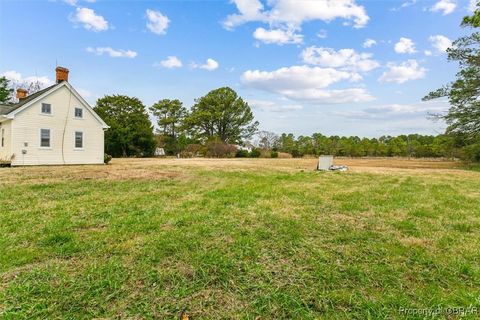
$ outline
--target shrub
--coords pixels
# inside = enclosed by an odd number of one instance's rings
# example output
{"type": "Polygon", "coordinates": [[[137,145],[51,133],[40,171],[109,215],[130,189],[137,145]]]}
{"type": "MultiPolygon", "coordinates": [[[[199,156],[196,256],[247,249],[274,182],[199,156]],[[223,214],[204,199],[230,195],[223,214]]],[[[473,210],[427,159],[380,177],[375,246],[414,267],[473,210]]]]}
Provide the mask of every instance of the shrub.
{"type": "Polygon", "coordinates": [[[237,150],[235,146],[233,145],[228,144],[224,142],[219,139],[215,139],[208,141],[206,144],[206,148],[207,150],[206,155],[210,157],[234,157],[235,155],[237,150]]]}
{"type": "Polygon", "coordinates": [[[291,154],[293,157],[294,158],[298,158],[302,157],[302,153],[300,153],[297,149],[293,149],[295,150],[292,150],[291,154]]]}
{"type": "Polygon", "coordinates": [[[465,147],[464,148],[464,155],[466,159],[466,160],[474,162],[480,162],[480,143],[476,143],[476,144],[469,145],[465,147]]]}
{"type": "Polygon", "coordinates": [[[278,158],[279,155],[277,151],[272,151],[271,154],[271,158],[278,158]]]}
{"type": "Polygon", "coordinates": [[[190,158],[201,155],[204,147],[202,145],[198,144],[190,144],[186,146],[185,150],[183,150],[180,154],[181,157],[184,158],[190,158]]]}
{"type": "Polygon", "coordinates": [[[108,154],[105,153],[104,156],[104,163],[107,164],[112,160],[112,156],[108,154]]]}
{"type": "Polygon", "coordinates": [[[255,158],[259,158],[261,154],[260,150],[257,148],[253,149],[250,153],[250,157],[255,158]]]}
{"type": "Polygon", "coordinates": [[[238,158],[245,158],[249,156],[249,154],[247,150],[244,150],[240,149],[239,151],[238,149],[235,156],[238,158]]]}
{"type": "Polygon", "coordinates": [[[284,152],[278,152],[278,158],[292,158],[292,155],[288,153],[284,152]]]}

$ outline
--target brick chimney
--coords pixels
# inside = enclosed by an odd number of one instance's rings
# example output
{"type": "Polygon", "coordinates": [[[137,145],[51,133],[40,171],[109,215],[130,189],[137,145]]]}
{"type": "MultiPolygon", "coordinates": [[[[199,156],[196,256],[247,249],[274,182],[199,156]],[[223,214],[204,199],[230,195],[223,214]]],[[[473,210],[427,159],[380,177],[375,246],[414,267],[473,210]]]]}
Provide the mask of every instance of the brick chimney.
{"type": "Polygon", "coordinates": [[[22,88],[17,88],[16,93],[16,98],[20,100],[25,99],[27,97],[28,91],[22,88]]]}
{"type": "Polygon", "coordinates": [[[62,67],[58,66],[60,67],[56,67],[55,72],[56,70],[56,83],[59,83],[63,81],[67,81],[68,83],[68,78],[69,70],[66,68],[62,67]]]}

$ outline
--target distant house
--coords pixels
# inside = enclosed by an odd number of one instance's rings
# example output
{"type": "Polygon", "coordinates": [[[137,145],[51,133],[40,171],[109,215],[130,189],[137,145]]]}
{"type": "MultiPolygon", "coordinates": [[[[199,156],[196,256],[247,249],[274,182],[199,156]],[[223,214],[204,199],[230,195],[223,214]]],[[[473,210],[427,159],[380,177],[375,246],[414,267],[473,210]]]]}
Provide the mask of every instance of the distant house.
{"type": "Polygon", "coordinates": [[[30,95],[23,89],[17,89],[17,95],[18,103],[7,105],[0,105],[0,162],[9,163],[14,166],[21,165],[52,165],[75,164],[101,164],[104,160],[104,130],[108,129],[107,125],[95,112],[92,108],[78,93],[68,81],[69,70],[62,67],[56,67],[56,84],[30,95]]]}
{"type": "Polygon", "coordinates": [[[235,147],[239,150],[244,150],[248,152],[252,152],[253,149],[255,149],[255,146],[252,144],[248,142],[244,143],[244,145],[235,145],[235,147]]]}
{"type": "Polygon", "coordinates": [[[154,156],[165,156],[165,153],[164,148],[161,148],[157,147],[154,153],[154,156]]]}

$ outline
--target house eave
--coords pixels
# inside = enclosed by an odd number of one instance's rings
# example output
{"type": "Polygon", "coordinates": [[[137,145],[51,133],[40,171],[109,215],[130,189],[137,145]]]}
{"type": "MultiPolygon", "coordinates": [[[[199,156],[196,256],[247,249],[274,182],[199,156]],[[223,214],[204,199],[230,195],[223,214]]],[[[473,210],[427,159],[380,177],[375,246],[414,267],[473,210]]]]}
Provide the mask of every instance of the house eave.
{"type": "Polygon", "coordinates": [[[8,115],[0,115],[0,123],[3,122],[10,120],[11,120],[15,117],[8,115]]]}

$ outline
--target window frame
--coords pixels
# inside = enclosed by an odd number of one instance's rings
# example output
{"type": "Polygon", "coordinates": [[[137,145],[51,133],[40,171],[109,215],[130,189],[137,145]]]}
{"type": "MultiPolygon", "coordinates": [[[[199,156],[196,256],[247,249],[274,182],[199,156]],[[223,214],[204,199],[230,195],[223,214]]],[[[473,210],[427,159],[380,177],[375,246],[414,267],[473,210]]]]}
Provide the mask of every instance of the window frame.
{"type": "Polygon", "coordinates": [[[84,109],[80,107],[75,107],[74,110],[74,118],[77,119],[84,119],[84,109]],[[79,110],[81,111],[81,116],[79,117],[77,117],[76,111],[79,110]]]}
{"type": "Polygon", "coordinates": [[[76,131],[78,130],[74,131],[74,150],[84,150],[85,143],[85,133],[82,131],[76,131]],[[77,133],[80,133],[81,135],[81,147],[77,147],[77,133]]]}
{"type": "Polygon", "coordinates": [[[52,149],[52,129],[48,128],[40,128],[39,131],[39,148],[42,149],[52,149]],[[49,144],[49,146],[42,146],[42,130],[48,130],[49,134],[48,138],[49,144]]]}
{"type": "Polygon", "coordinates": [[[51,116],[53,114],[52,111],[52,105],[49,103],[41,103],[41,114],[44,115],[51,116]],[[44,106],[45,106],[48,105],[49,107],[49,112],[44,112],[44,106]]]}

